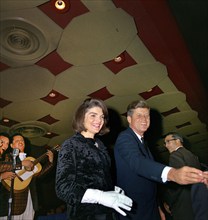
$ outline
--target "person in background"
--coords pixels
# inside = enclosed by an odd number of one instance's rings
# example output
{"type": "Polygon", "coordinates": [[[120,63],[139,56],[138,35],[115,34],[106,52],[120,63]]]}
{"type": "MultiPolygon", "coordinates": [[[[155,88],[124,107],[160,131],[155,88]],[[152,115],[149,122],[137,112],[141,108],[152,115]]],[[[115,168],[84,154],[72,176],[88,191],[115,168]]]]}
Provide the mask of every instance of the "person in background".
{"type": "MultiPolygon", "coordinates": [[[[204,183],[195,183],[197,184],[193,184],[191,188],[191,193],[192,205],[195,219],[193,220],[207,220],[208,218],[208,184],[205,185],[204,183]]],[[[201,163],[202,170],[203,170],[206,172],[208,172],[208,168],[207,164],[203,163],[201,163]]]]}
{"type": "MultiPolygon", "coordinates": [[[[166,193],[170,194],[168,195],[169,200],[167,203],[171,212],[172,219],[175,220],[183,220],[185,215],[188,220],[194,220],[194,215],[192,207],[191,190],[192,184],[186,185],[180,185],[176,183],[170,182],[172,183],[168,183],[166,193]]],[[[183,145],[184,141],[183,142],[183,137],[179,134],[175,132],[169,132],[165,137],[164,141],[164,145],[168,150],[170,154],[169,159],[169,166],[176,168],[180,168],[184,166],[188,166],[198,168],[196,169],[201,169],[201,166],[199,161],[197,157],[190,151],[186,149],[183,145]]]]}
{"type": "MultiPolygon", "coordinates": [[[[34,217],[34,210],[37,203],[37,199],[35,185],[32,180],[27,187],[27,185],[20,191],[13,194],[12,215],[12,219],[15,220],[32,220],[34,217]]],[[[23,161],[27,160],[26,155],[25,151],[24,153],[25,147],[25,138],[20,134],[16,134],[12,136],[11,140],[12,140],[10,145],[12,149],[19,149],[19,154],[16,159],[17,163],[18,165],[21,160],[23,165],[24,163],[23,161]]],[[[1,193],[0,210],[0,220],[7,220],[8,212],[8,202],[10,194],[9,190],[5,186],[4,188],[2,185],[0,195],[1,193]]],[[[47,153],[48,157],[48,161],[38,175],[38,177],[39,177],[45,174],[53,167],[53,155],[52,151],[48,151],[47,153]]],[[[30,167],[29,167],[28,171],[32,170],[34,166],[30,167]]],[[[12,155],[10,155],[10,161],[12,161],[12,155]]],[[[23,185],[24,187],[24,183],[23,181],[23,185]]]]}
{"type": "Polygon", "coordinates": [[[5,160],[4,155],[5,157],[5,152],[8,150],[10,139],[8,134],[6,133],[0,133],[0,161],[1,161],[5,160]]]}
{"type": "Polygon", "coordinates": [[[130,104],[127,109],[127,119],[129,126],[126,130],[121,132],[118,137],[114,149],[117,177],[117,185],[123,189],[130,198],[132,198],[134,204],[131,211],[128,215],[128,217],[119,215],[120,220],[128,219],[135,220],[156,220],[160,219],[157,197],[157,182],[162,183],[169,181],[173,181],[179,184],[187,184],[199,182],[206,182],[208,178],[208,174],[198,169],[185,166],[179,169],[167,166],[164,165],[155,161],[149,149],[143,140],[144,134],[150,126],[150,108],[145,101],[135,101],[130,104]]]}
{"type": "MultiPolygon", "coordinates": [[[[5,155],[8,150],[9,153],[9,145],[10,139],[8,134],[6,133],[0,133],[0,169],[0,183],[2,180],[11,179],[15,178],[16,174],[13,171],[13,165],[11,161],[9,163],[5,157],[5,155]]],[[[31,161],[25,160],[26,161],[18,162],[20,163],[16,165],[16,169],[22,169],[22,166],[24,166],[28,168],[29,169],[33,167],[33,165],[31,161]]]]}
{"type": "Polygon", "coordinates": [[[191,193],[192,205],[194,216],[194,220],[207,220],[208,218],[208,185],[206,185],[202,183],[196,183],[198,184],[193,184],[191,189],[191,193]]]}
{"type": "Polygon", "coordinates": [[[12,163],[9,163],[9,164],[2,161],[5,161],[5,153],[8,149],[10,140],[9,137],[10,136],[6,133],[0,133],[0,162],[1,160],[0,165],[0,182],[5,179],[11,179],[15,177],[15,173],[13,172],[12,171],[12,167],[13,169],[12,163]]]}
{"type": "Polygon", "coordinates": [[[111,164],[110,157],[106,148],[97,135],[103,135],[107,133],[109,129],[106,127],[108,116],[107,108],[103,101],[91,98],[93,99],[87,99],[78,107],[73,120],[73,128],[76,133],[62,144],[58,157],[56,177],[56,190],[57,196],[67,204],[67,215],[69,220],[112,220],[116,219],[116,211],[122,215],[126,215],[125,210],[131,211],[132,200],[124,195],[124,191],[117,187],[113,187],[110,169],[111,169],[111,164]]]}

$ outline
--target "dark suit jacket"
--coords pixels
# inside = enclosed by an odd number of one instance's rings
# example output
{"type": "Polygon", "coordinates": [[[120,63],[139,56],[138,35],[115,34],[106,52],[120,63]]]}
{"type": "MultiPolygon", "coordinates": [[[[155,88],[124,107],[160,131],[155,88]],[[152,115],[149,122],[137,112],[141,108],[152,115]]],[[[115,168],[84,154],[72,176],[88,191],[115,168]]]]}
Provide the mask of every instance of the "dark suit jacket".
{"type": "MultiPolygon", "coordinates": [[[[172,215],[174,220],[183,220],[186,215],[186,219],[193,220],[194,220],[194,216],[192,207],[191,192],[191,185],[181,185],[174,183],[168,183],[169,187],[168,186],[169,201],[169,205],[172,211],[172,215]]],[[[188,150],[184,147],[181,147],[175,151],[170,154],[169,161],[169,165],[176,168],[180,168],[186,165],[200,169],[200,164],[197,158],[192,152],[188,150]]]]}
{"type": "Polygon", "coordinates": [[[147,153],[144,147],[136,135],[131,128],[128,128],[120,134],[117,139],[114,150],[116,166],[117,176],[117,185],[125,191],[126,195],[133,199],[134,205],[130,213],[129,212],[127,217],[119,216],[120,219],[145,220],[155,220],[159,218],[156,196],[157,182],[162,182],[161,175],[165,165],[155,162],[150,152],[147,153]]]}
{"type": "Polygon", "coordinates": [[[202,183],[192,184],[191,194],[192,198],[192,204],[195,220],[207,220],[208,218],[208,189],[206,185],[202,183]]]}

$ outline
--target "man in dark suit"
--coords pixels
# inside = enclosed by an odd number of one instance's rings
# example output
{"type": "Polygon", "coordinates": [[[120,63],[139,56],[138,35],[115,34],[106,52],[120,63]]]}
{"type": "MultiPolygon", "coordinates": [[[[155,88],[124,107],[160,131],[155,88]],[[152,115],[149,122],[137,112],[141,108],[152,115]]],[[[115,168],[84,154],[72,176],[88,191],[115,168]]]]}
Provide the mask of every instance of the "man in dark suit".
{"type": "MultiPolygon", "coordinates": [[[[174,220],[183,220],[186,215],[186,219],[193,220],[195,219],[194,212],[193,213],[191,194],[191,189],[192,185],[181,185],[174,183],[169,183],[167,186],[167,190],[169,201],[168,201],[171,212],[173,219],[174,220]]],[[[166,135],[164,143],[165,146],[168,150],[170,154],[169,159],[169,165],[175,168],[180,168],[183,166],[189,166],[201,169],[201,166],[199,161],[197,157],[190,151],[186,149],[183,145],[184,141],[183,142],[183,138],[180,134],[173,132],[171,132],[166,135]]]]}
{"type": "Polygon", "coordinates": [[[143,101],[135,101],[128,106],[127,111],[127,118],[129,126],[125,131],[121,132],[117,139],[114,149],[115,158],[117,175],[117,185],[123,189],[126,193],[126,195],[133,199],[134,205],[131,212],[129,212],[127,216],[119,216],[120,220],[126,219],[137,220],[156,220],[160,219],[156,198],[157,190],[157,182],[162,183],[168,181],[173,181],[182,184],[186,184],[206,181],[208,175],[197,169],[188,167],[177,169],[155,162],[151,153],[148,148],[146,148],[142,140],[145,132],[149,127],[150,123],[150,107],[143,101]]]}
{"type": "Polygon", "coordinates": [[[191,190],[192,204],[195,220],[207,220],[208,218],[208,185],[206,185],[202,183],[196,183],[198,184],[193,184],[191,190]]]}

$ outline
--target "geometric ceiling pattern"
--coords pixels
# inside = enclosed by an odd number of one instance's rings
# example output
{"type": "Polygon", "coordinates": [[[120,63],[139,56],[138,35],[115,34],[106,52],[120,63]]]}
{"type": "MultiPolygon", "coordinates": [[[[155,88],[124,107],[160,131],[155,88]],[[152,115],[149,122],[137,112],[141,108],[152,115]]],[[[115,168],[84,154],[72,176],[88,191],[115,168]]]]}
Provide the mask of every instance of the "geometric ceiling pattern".
{"type": "MultiPolygon", "coordinates": [[[[65,139],[73,134],[71,123],[73,115],[78,105],[87,97],[95,97],[104,100],[108,107],[115,110],[121,118],[122,124],[126,126],[125,114],[127,105],[132,101],[138,99],[146,100],[151,107],[160,113],[162,120],[162,133],[156,146],[162,147],[162,136],[171,131],[178,131],[191,142],[192,148],[204,162],[208,153],[208,133],[207,129],[208,121],[206,95],[190,56],[173,17],[165,1],[157,1],[107,0],[71,0],[69,10],[63,14],[55,10],[52,1],[44,0],[16,1],[6,0],[0,0],[1,6],[0,29],[0,54],[0,130],[12,133],[19,131],[29,138],[32,144],[37,146],[61,144],[65,139]]],[[[157,128],[157,124],[152,125],[157,128]]]]}

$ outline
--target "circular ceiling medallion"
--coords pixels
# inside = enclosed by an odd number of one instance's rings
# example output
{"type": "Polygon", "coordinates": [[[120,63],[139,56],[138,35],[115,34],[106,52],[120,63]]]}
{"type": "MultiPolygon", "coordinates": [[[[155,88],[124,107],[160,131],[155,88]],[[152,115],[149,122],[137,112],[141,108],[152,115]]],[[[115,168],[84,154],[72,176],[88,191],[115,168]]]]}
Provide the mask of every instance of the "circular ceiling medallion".
{"type": "Polygon", "coordinates": [[[2,57],[9,58],[15,60],[21,60],[28,61],[36,59],[44,55],[48,49],[48,44],[43,32],[35,26],[34,25],[27,22],[26,20],[22,19],[15,18],[15,19],[2,20],[0,23],[0,30],[1,34],[0,38],[0,52],[2,57]]]}
{"type": "Polygon", "coordinates": [[[29,138],[34,138],[44,136],[47,132],[47,130],[41,122],[40,123],[36,122],[23,122],[25,123],[20,123],[15,125],[10,128],[10,134],[12,135],[16,133],[19,133],[23,135],[24,137],[29,138]]]}

